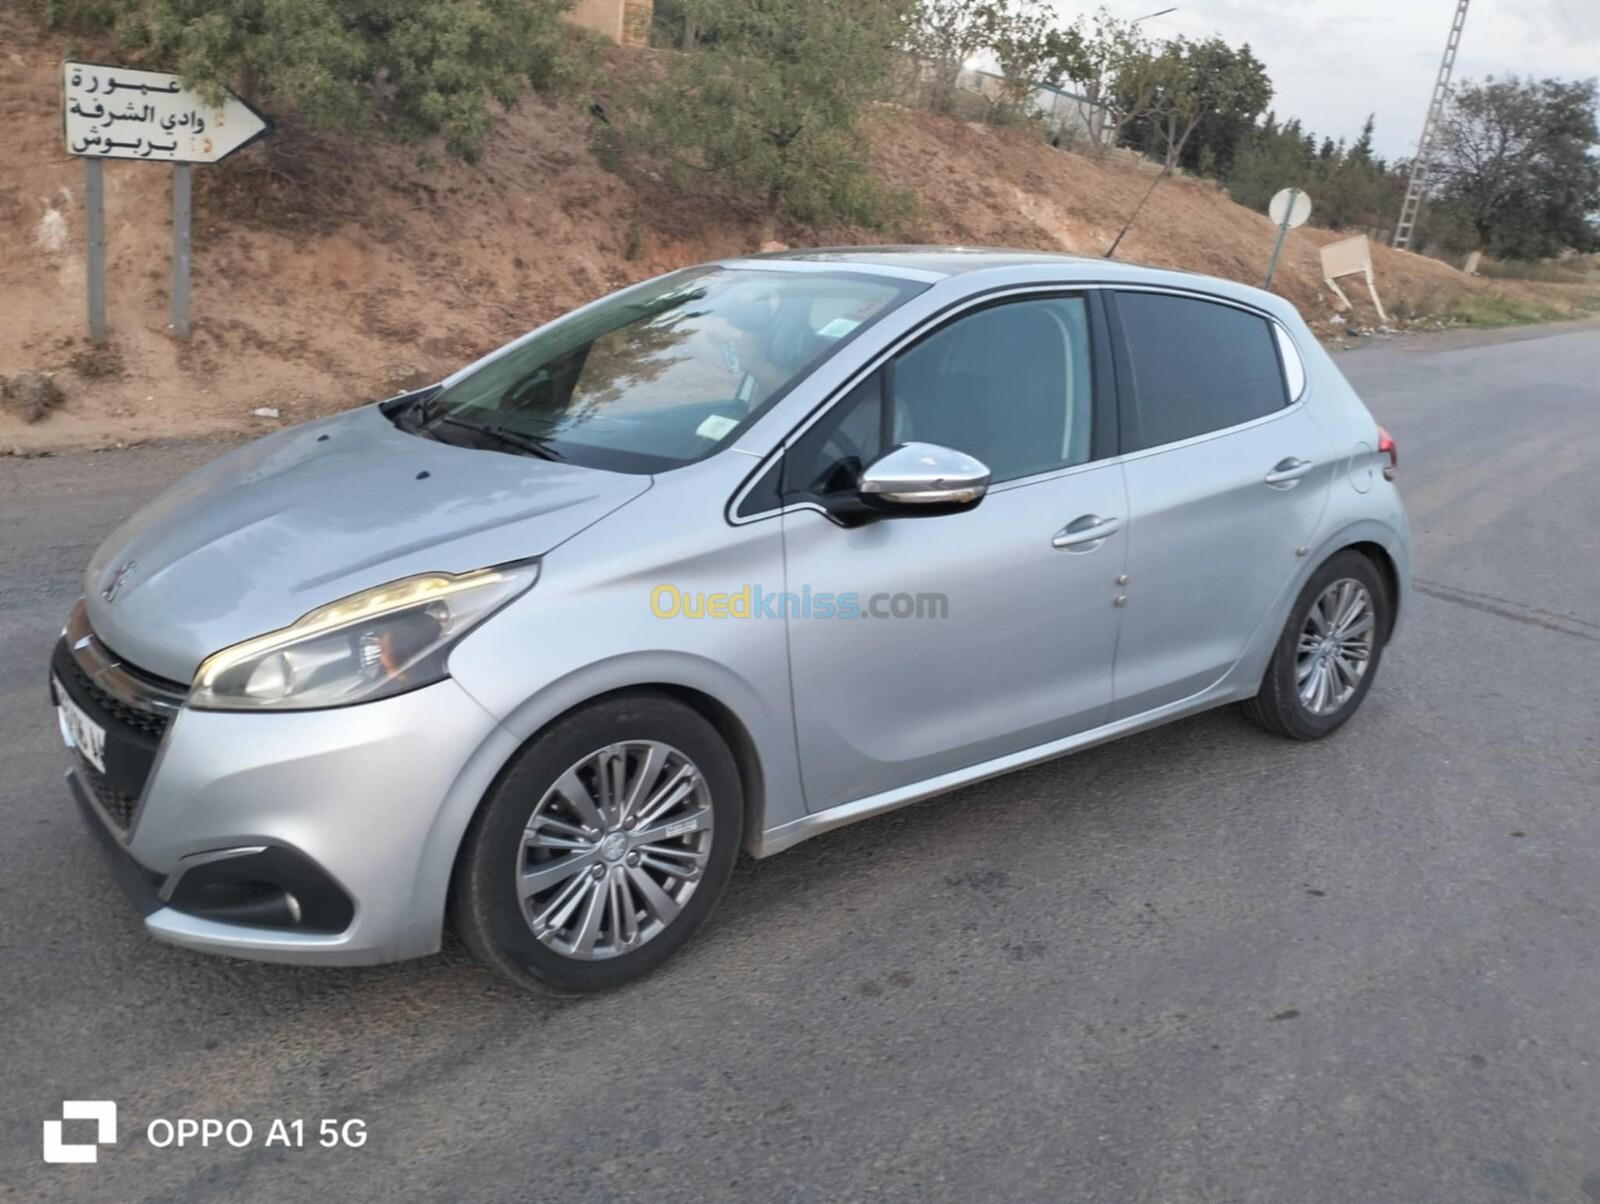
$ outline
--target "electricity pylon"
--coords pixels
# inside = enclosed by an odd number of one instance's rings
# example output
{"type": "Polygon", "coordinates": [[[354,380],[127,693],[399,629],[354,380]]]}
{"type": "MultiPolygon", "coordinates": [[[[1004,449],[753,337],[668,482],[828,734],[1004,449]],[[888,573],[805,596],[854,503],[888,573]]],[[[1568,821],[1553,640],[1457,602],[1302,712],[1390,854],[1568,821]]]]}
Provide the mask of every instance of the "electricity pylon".
{"type": "Polygon", "coordinates": [[[1433,137],[1448,97],[1449,84],[1468,9],[1468,0],[1458,0],[1457,6],[1416,154],[1412,162],[1407,190],[1398,222],[1393,233],[1392,246],[1401,249],[1409,249],[1423,196],[1431,158],[1433,137]]]}

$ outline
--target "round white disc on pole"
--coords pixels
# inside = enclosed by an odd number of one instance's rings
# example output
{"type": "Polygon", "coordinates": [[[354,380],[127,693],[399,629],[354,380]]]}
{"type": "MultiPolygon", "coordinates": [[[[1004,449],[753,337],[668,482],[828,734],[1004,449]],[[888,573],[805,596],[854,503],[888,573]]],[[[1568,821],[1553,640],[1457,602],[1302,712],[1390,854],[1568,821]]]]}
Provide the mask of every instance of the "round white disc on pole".
{"type": "Polygon", "coordinates": [[[1311,199],[1305,192],[1297,189],[1283,189],[1274,195],[1269,205],[1269,215],[1275,225],[1284,225],[1286,214],[1288,228],[1296,228],[1307,221],[1312,211],[1311,199]]]}

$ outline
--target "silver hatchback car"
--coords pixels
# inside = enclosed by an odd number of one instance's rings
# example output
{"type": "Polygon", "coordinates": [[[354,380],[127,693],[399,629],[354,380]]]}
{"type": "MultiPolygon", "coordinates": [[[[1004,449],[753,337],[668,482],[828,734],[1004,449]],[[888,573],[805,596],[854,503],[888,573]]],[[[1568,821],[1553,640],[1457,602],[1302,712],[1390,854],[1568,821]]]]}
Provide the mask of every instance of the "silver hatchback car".
{"type": "Polygon", "coordinates": [[[159,938],[203,951],[284,962],[373,963],[435,952],[448,921],[489,964],[522,985],[558,992],[602,990],[644,974],[686,943],[712,910],[741,846],[755,857],[928,796],[1226,703],[1242,702],[1266,729],[1303,740],[1328,735],[1359,707],[1405,604],[1410,556],[1391,443],[1289,304],[1274,295],[1214,279],[1097,260],[1026,253],[911,248],[820,251],[726,261],[669,274],[595,302],[525,336],[434,387],[284,431],[222,456],[129,518],[94,555],[50,669],[73,791],[159,938]]]}

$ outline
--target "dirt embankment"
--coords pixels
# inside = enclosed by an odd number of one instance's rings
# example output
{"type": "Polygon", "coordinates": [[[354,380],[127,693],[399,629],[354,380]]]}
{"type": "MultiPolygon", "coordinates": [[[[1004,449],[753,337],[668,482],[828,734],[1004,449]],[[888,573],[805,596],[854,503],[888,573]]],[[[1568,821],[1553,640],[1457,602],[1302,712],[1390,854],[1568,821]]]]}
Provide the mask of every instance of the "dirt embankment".
{"type": "MultiPolygon", "coordinates": [[[[500,125],[482,162],[473,166],[380,142],[331,142],[285,124],[273,140],[221,166],[196,171],[193,338],[179,343],[168,328],[170,170],[139,163],[105,163],[111,342],[97,349],[84,338],[83,167],[61,148],[59,65],[65,45],[0,14],[0,135],[7,171],[0,178],[0,376],[51,371],[66,399],[36,424],[0,408],[0,453],[270,427],[372,399],[433,378],[581,302],[632,281],[706,258],[755,250],[772,235],[798,245],[886,240],[857,229],[771,230],[756,212],[712,198],[683,196],[647,176],[629,181],[603,168],[588,148],[591,119],[583,109],[529,98],[500,125]],[[279,411],[276,419],[253,416],[258,407],[279,411]]],[[[879,165],[886,175],[918,197],[920,215],[893,239],[1102,253],[1147,186],[1148,173],[1051,149],[1027,136],[909,111],[877,113],[879,165]]],[[[1234,205],[1209,183],[1179,179],[1161,184],[1118,256],[1259,282],[1274,234],[1268,218],[1234,205]]],[[[1486,287],[1435,261],[1378,247],[1378,284],[1387,303],[1486,287]]],[[[1316,246],[1340,236],[1308,228],[1292,234],[1276,282],[1314,324],[1326,330],[1335,303],[1320,282],[1316,246]]],[[[1356,322],[1376,321],[1358,289],[1356,322]]]]}

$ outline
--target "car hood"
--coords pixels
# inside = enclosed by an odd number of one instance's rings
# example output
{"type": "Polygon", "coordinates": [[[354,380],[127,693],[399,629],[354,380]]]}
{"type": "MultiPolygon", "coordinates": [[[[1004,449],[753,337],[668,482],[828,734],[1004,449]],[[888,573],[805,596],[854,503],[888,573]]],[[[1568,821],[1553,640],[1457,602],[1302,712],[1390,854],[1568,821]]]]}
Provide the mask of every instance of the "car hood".
{"type": "Polygon", "coordinates": [[[91,625],[101,641],[131,664],[161,677],[187,683],[205,656],[241,640],[285,626],[319,605],[404,576],[427,571],[463,572],[543,554],[650,488],[649,476],[619,474],[498,452],[457,447],[399,431],[375,405],[286,430],[228,453],[172,487],[119,526],[92,557],[83,581],[91,625]]]}

